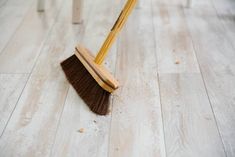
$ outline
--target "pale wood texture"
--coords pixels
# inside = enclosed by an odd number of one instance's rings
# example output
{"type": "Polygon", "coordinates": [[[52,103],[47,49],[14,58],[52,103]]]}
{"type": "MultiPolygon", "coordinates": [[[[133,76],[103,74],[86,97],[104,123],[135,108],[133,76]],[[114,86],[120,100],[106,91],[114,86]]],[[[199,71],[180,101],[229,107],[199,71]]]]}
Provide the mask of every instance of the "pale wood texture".
{"type": "Polygon", "coordinates": [[[16,105],[26,83],[28,78],[28,75],[20,74],[0,74],[0,116],[0,135],[2,134],[5,127],[16,105]]]}
{"type": "Polygon", "coordinates": [[[0,50],[0,54],[1,54],[3,50],[9,42],[9,41],[14,34],[21,23],[26,14],[26,13],[31,5],[32,5],[32,0],[7,0],[7,2],[5,2],[4,7],[1,7],[0,10],[0,50]]]}
{"type": "Polygon", "coordinates": [[[222,141],[220,137],[214,117],[200,73],[200,71],[194,49],[194,46],[191,39],[183,9],[182,7],[163,6],[159,7],[156,2],[152,9],[159,12],[154,12],[154,17],[156,44],[156,50],[158,61],[158,66],[160,90],[162,110],[166,149],[166,153],[168,157],[199,157],[197,156],[206,157],[225,157],[225,155],[222,141]]]}
{"type": "Polygon", "coordinates": [[[153,20],[155,28],[156,48],[158,59],[158,73],[186,73],[188,72],[199,73],[199,69],[195,55],[193,45],[188,31],[187,30],[187,26],[184,17],[183,11],[181,7],[174,7],[164,6],[158,7],[158,3],[154,2],[153,5],[153,20]]]}
{"type": "Polygon", "coordinates": [[[235,48],[235,8],[235,1],[233,0],[213,0],[212,2],[213,2],[212,4],[215,8],[216,13],[217,11],[217,15],[221,22],[222,22],[225,29],[226,34],[229,38],[231,43],[232,43],[234,48],[235,48]]]}
{"type": "MultiPolygon", "coordinates": [[[[221,19],[222,14],[216,14],[215,8],[211,7],[203,8],[205,7],[198,7],[191,10],[185,10],[187,17],[188,25],[190,29],[201,69],[202,73],[208,93],[218,126],[223,142],[227,156],[231,157],[235,155],[235,118],[234,113],[235,109],[234,105],[235,83],[234,81],[235,79],[234,75],[235,71],[235,56],[233,42],[234,44],[234,37],[230,35],[232,35],[234,30],[230,25],[232,21],[229,22],[230,24],[223,22],[226,15],[221,19]]],[[[223,8],[228,1],[224,2],[221,1],[221,5],[220,8],[223,8]]]]}
{"type": "Polygon", "coordinates": [[[83,3],[84,0],[73,0],[72,13],[72,22],[75,24],[82,23],[83,7],[84,7],[83,5],[84,1],[83,3]]]}
{"type": "Polygon", "coordinates": [[[55,21],[62,4],[62,0],[56,0],[46,6],[51,9],[49,9],[44,13],[39,13],[35,11],[35,7],[32,7],[28,12],[22,23],[15,34],[12,37],[8,44],[0,55],[0,73],[29,73],[32,69],[36,60],[40,53],[41,48],[47,37],[55,21]],[[21,64],[21,66],[18,65],[21,64]]]}
{"type": "Polygon", "coordinates": [[[219,135],[214,117],[200,74],[189,74],[160,74],[160,79],[161,99],[163,116],[166,147],[167,156],[171,157],[227,157],[224,151],[222,142],[219,135]]]}
{"type": "Polygon", "coordinates": [[[190,5],[187,0],[139,0],[138,6],[130,17],[120,36],[108,55],[104,65],[120,82],[120,88],[112,95],[110,115],[104,116],[98,116],[92,113],[69,84],[59,64],[65,59],[74,54],[74,48],[79,43],[88,48],[94,55],[97,53],[119,14],[126,0],[84,0],[83,11],[84,22],[79,25],[71,25],[72,16],[71,11],[73,1],[54,0],[48,1],[44,12],[36,12],[37,0],[0,0],[0,147],[0,157],[130,157],[235,157],[235,106],[235,58],[234,17],[235,9],[234,0],[191,0],[190,5]]]}
{"type": "Polygon", "coordinates": [[[151,4],[151,0],[146,0],[143,6],[135,10],[128,21],[126,26],[120,36],[120,39],[118,47],[118,54],[116,72],[116,76],[121,85],[114,97],[113,103],[111,127],[109,150],[109,157],[140,157],[144,156],[153,157],[165,157],[164,143],[164,139],[161,115],[161,109],[159,93],[157,81],[156,60],[154,53],[155,49],[152,18],[151,4]]]}
{"type": "MultiPolygon", "coordinates": [[[[109,145],[110,124],[111,116],[98,116],[90,112],[89,108],[84,103],[78,96],[72,87],[69,90],[61,120],[56,136],[55,144],[52,150],[52,156],[55,157],[95,157],[106,157],[108,153],[109,149],[109,145]],[[84,129],[83,133],[79,132],[80,129],[84,129]]],[[[93,56],[97,53],[101,45],[106,37],[114,22],[119,12],[119,0],[114,1],[106,0],[101,0],[99,1],[87,1],[84,8],[85,12],[84,15],[86,20],[84,22],[85,31],[81,34],[82,38],[82,43],[94,53],[93,56]],[[105,16],[108,11],[110,16],[105,16]],[[93,18],[94,14],[95,16],[100,18],[93,18]],[[102,21],[99,20],[101,17],[102,21]]],[[[112,48],[108,55],[107,59],[104,64],[112,73],[115,69],[116,49],[116,43],[112,48]]]]}
{"type": "Polygon", "coordinates": [[[68,0],[64,5],[64,7],[60,15],[61,19],[56,24],[50,36],[45,44],[37,63],[21,96],[13,114],[0,141],[0,156],[8,157],[9,156],[30,156],[28,157],[37,156],[44,156],[42,157],[50,156],[51,149],[53,145],[57,127],[67,94],[69,85],[61,69],[59,64],[62,59],[66,57],[69,53],[70,55],[75,43],[78,39],[77,35],[81,30],[76,27],[72,27],[70,20],[72,15],[66,11],[72,6],[68,0]]]}
{"type": "MultiPolygon", "coordinates": [[[[188,0],[153,0],[155,4],[156,2],[158,5],[159,6],[163,6],[161,5],[165,6],[163,5],[172,6],[183,6],[183,7],[187,6],[188,2],[188,0]]],[[[144,0],[142,0],[143,2],[144,4],[144,0]]]]}

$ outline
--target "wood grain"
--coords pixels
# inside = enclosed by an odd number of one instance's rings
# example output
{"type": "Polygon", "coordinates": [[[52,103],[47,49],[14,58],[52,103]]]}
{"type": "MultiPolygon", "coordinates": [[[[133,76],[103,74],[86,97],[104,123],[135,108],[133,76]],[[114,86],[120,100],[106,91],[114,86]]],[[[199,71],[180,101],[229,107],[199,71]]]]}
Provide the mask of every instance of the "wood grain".
{"type": "Polygon", "coordinates": [[[235,118],[234,113],[235,109],[234,105],[234,89],[235,85],[233,79],[234,81],[235,68],[234,61],[235,57],[234,48],[232,42],[234,42],[232,38],[228,37],[226,32],[230,30],[226,30],[216,14],[214,8],[205,8],[207,9],[200,8],[190,10],[185,10],[187,17],[188,25],[190,29],[201,69],[202,73],[211,103],[217,122],[218,126],[224,145],[227,156],[231,157],[235,155],[235,140],[235,135],[233,130],[235,130],[235,118]]]}
{"type": "Polygon", "coordinates": [[[155,1],[153,2],[158,4],[158,6],[163,6],[161,5],[166,6],[164,5],[171,6],[187,6],[187,4],[189,0],[153,0],[155,1]]]}
{"type": "Polygon", "coordinates": [[[161,100],[163,113],[164,127],[167,156],[170,157],[213,157],[225,157],[226,155],[224,151],[223,146],[216,124],[204,86],[203,82],[201,78],[200,74],[191,74],[160,74],[160,78],[161,100]]]}
{"type": "Polygon", "coordinates": [[[3,1],[0,2],[0,25],[0,55],[1,53],[11,38],[14,34],[21,23],[30,7],[31,5],[32,7],[32,0],[7,0],[7,2],[5,2],[4,6],[1,6],[1,3],[3,3],[3,1]]]}
{"type": "MultiPolygon", "coordinates": [[[[67,157],[65,156],[71,157],[75,156],[84,157],[88,156],[91,157],[106,157],[108,153],[109,149],[108,147],[110,130],[110,123],[111,117],[110,115],[104,116],[98,116],[91,112],[74,90],[73,90],[72,86],[69,90],[67,99],[66,99],[64,111],[61,120],[56,137],[55,143],[52,152],[52,156],[59,157],[67,157]],[[79,132],[80,128],[81,129],[85,130],[81,133],[79,132]]],[[[86,6],[84,15],[86,20],[85,23],[85,29],[84,34],[81,34],[82,38],[82,42],[88,48],[92,50],[94,54],[98,51],[100,47],[108,32],[112,26],[119,11],[119,1],[100,0],[102,1],[86,1],[90,4],[85,4],[86,6]],[[106,16],[107,12],[110,12],[109,16],[106,16]],[[93,18],[95,14],[97,18],[93,18]],[[100,19],[104,19],[101,22],[100,19]]],[[[114,72],[115,67],[116,53],[116,43],[110,51],[106,60],[104,66],[108,68],[110,72],[114,72]]]]}
{"type": "Polygon", "coordinates": [[[213,10],[209,8],[205,9],[201,8],[190,10],[185,10],[185,12],[192,37],[196,51],[198,55],[198,59],[200,63],[201,67],[203,67],[203,72],[207,73],[212,72],[210,73],[217,72],[230,72],[228,71],[234,72],[235,70],[234,60],[235,56],[231,43],[225,34],[226,34],[222,24],[219,21],[217,16],[213,10]]]}
{"type": "Polygon", "coordinates": [[[5,127],[13,111],[20,96],[27,81],[28,77],[28,75],[20,74],[0,74],[0,135],[2,134],[5,127]]]}
{"type": "Polygon", "coordinates": [[[30,73],[40,53],[41,48],[43,44],[46,40],[49,33],[55,21],[62,4],[62,0],[57,0],[52,2],[47,6],[46,11],[42,13],[38,13],[34,7],[31,8],[24,19],[24,20],[20,26],[17,31],[8,43],[4,50],[0,55],[0,73],[30,73]],[[18,65],[21,64],[21,66],[18,65]]]}
{"type": "Polygon", "coordinates": [[[111,130],[109,148],[109,157],[135,157],[139,156],[158,157],[165,157],[164,139],[161,115],[161,108],[159,98],[159,93],[157,81],[156,62],[155,53],[154,55],[155,47],[153,29],[151,5],[151,0],[146,0],[143,6],[140,3],[140,7],[133,12],[128,21],[126,26],[120,35],[120,39],[118,47],[118,53],[116,71],[116,75],[120,82],[121,86],[114,97],[112,113],[111,130]]]}
{"type": "Polygon", "coordinates": [[[179,7],[170,7],[164,6],[158,7],[158,5],[154,0],[153,7],[153,15],[154,13],[153,20],[155,29],[156,47],[158,62],[158,72],[161,73],[199,73],[199,70],[192,43],[188,30],[184,16],[183,10],[179,7]]]}
{"type": "Polygon", "coordinates": [[[57,128],[67,94],[69,85],[60,67],[60,61],[73,52],[75,43],[78,39],[78,33],[83,30],[77,26],[72,26],[70,21],[71,19],[71,13],[66,11],[72,6],[70,1],[65,1],[63,10],[60,15],[60,19],[56,24],[50,36],[45,44],[34,70],[30,77],[28,82],[20,98],[16,108],[12,116],[0,141],[0,156],[22,156],[26,157],[37,156],[43,157],[50,156],[51,149],[53,145],[57,128]]]}
{"type": "Polygon", "coordinates": [[[225,29],[227,35],[230,41],[233,45],[234,49],[235,47],[235,1],[229,0],[223,0],[225,1],[217,0],[213,0],[211,5],[215,7],[215,10],[219,19],[222,23],[225,29]]]}
{"type": "Polygon", "coordinates": [[[129,19],[117,42],[113,47],[104,64],[116,77],[120,82],[121,88],[112,95],[111,104],[111,113],[107,116],[97,116],[91,112],[69,84],[66,79],[59,64],[63,60],[74,54],[74,47],[79,43],[85,45],[95,55],[106,37],[126,1],[122,0],[101,0],[97,1],[89,0],[84,1],[83,10],[83,23],[79,25],[71,25],[72,1],[53,0],[47,1],[46,12],[40,14],[36,10],[36,0],[0,0],[0,51],[0,100],[0,131],[2,135],[0,139],[0,156],[25,157],[55,157],[59,156],[100,157],[195,157],[235,157],[235,151],[235,106],[235,79],[234,14],[234,0],[192,0],[190,6],[187,6],[188,0],[140,0],[136,9],[129,19]]]}

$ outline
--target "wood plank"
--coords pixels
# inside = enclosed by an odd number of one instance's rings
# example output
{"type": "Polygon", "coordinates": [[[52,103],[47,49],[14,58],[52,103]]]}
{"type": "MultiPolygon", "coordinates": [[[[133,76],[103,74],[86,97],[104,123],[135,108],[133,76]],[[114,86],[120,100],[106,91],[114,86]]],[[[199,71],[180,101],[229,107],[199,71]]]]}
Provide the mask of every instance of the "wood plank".
{"type": "Polygon", "coordinates": [[[46,11],[42,13],[38,13],[33,6],[27,13],[27,15],[15,34],[13,36],[4,50],[0,55],[0,73],[30,73],[40,53],[41,48],[43,44],[46,40],[49,33],[55,21],[62,4],[62,0],[57,0],[52,2],[46,7],[46,11]]]}
{"type": "Polygon", "coordinates": [[[187,17],[188,25],[189,25],[195,47],[196,51],[207,89],[208,93],[214,112],[217,122],[220,133],[223,140],[224,146],[228,157],[231,157],[235,155],[235,134],[233,130],[235,130],[235,118],[234,113],[235,109],[234,105],[234,98],[235,86],[234,82],[235,70],[234,58],[235,58],[234,48],[231,43],[222,24],[213,10],[200,8],[200,9],[189,10],[185,10],[187,17]]]}
{"type": "Polygon", "coordinates": [[[0,74],[0,135],[1,135],[13,111],[20,96],[27,81],[28,77],[28,75],[26,74],[0,74]]]}
{"type": "Polygon", "coordinates": [[[4,3],[4,6],[1,6],[2,5],[1,2],[3,3],[3,1],[0,2],[0,6],[1,7],[0,12],[0,35],[1,33],[0,40],[0,55],[1,53],[11,38],[21,23],[27,12],[32,4],[32,0],[8,0],[8,1],[4,3]]]}
{"type": "Polygon", "coordinates": [[[213,157],[225,157],[226,155],[224,151],[223,146],[210,105],[201,76],[200,74],[192,74],[186,73],[184,74],[160,74],[160,80],[161,98],[164,126],[166,145],[167,156],[170,157],[213,157]]]}
{"type": "Polygon", "coordinates": [[[158,72],[161,73],[199,73],[199,69],[194,51],[192,42],[188,30],[184,16],[183,11],[181,7],[158,6],[158,5],[154,0],[153,6],[153,10],[154,14],[153,19],[155,29],[156,47],[158,62],[158,72]]]}
{"type": "Polygon", "coordinates": [[[204,71],[204,76],[208,92],[213,108],[218,125],[221,136],[224,144],[227,157],[234,157],[235,155],[235,135],[234,131],[235,127],[235,119],[234,112],[235,114],[235,109],[234,105],[235,101],[234,97],[235,93],[235,81],[234,83],[235,77],[233,72],[233,74],[223,73],[214,73],[213,75],[209,74],[207,75],[204,71]]]}
{"type": "Polygon", "coordinates": [[[166,6],[164,5],[171,6],[187,6],[188,1],[191,1],[189,0],[154,0],[154,3],[157,3],[159,7],[160,6],[166,6]]]}
{"type": "Polygon", "coordinates": [[[213,7],[210,0],[191,0],[191,5],[187,8],[212,8],[213,7]]]}
{"type": "Polygon", "coordinates": [[[166,148],[166,153],[168,157],[186,157],[190,156],[192,157],[203,156],[201,157],[225,156],[222,142],[220,138],[210,105],[201,77],[199,68],[193,45],[187,25],[182,7],[170,7],[162,6],[158,7],[156,2],[153,8],[155,17],[153,18],[156,30],[156,43],[158,62],[158,71],[160,74],[160,86],[162,110],[164,124],[164,128],[166,148]],[[179,64],[175,64],[175,60],[179,60],[179,64]]]}
{"type": "Polygon", "coordinates": [[[72,11],[73,9],[72,14],[73,14],[72,18],[72,22],[75,24],[82,23],[82,20],[83,16],[82,18],[83,6],[83,1],[81,0],[73,0],[73,4],[72,11]]]}
{"type": "Polygon", "coordinates": [[[198,59],[200,63],[201,67],[203,67],[203,71],[207,73],[220,72],[227,72],[231,71],[232,73],[235,72],[235,66],[234,62],[235,54],[232,46],[227,37],[223,26],[219,21],[217,16],[214,11],[209,8],[197,8],[193,9],[189,9],[185,10],[185,14],[186,14],[188,26],[189,26],[195,48],[198,55],[198,59]]]}
{"type": "MultiPolygon", "coordinates": [[[[52,150],[52,156],[59,157],[87,156],[92,157],[103,157],[107,156],[108,152],[108,148],[110,128],[111,115],[103,116],[98,116],[91,112],[74,90],[72,87],[69,90],[68,97],[67,97],[64,110],[58,130],[54,146],[52,150]],[[84,128],[84,133],[79,133],[79,129],[84,128]]],[[[85,18],[87,22],[85,32],[82,41],[85,45],[95,53],[99,50],[100,46],[116,19],[115,19],[119,12],[119,1],[102,0],[100,1],[94,1],[96,2],[89,1],[87,2],[91,3],[88,8],[84,8],[89,12],[90,16],[85,18]],[[107,12],[109,12],[109,16],[106,16],[107,12]],[[102,22],[99,20],[102,19],[102,22]]],[[[116,53],[116,43],[112,48],[112,49],[109,53],[107,58],[105,62],[105,66],[109,69],[110,72],[114,72],[115,67],[116,53]]],[[[87,16],[88,12],[83,14],[87,16]]]]}
{"type": "Polygon", "coordinates": [[[165,157],[165,151],[163,129],[161,115],[161,107],[159,99],[159,93],[157,81],[156,60],[154,52],[155,48],[152,19],[151,0],[146,0],[144,5],[140,4],[140,7],[133,12],[128,21],[126,26],[121,34],[121,35],[118,47],[118,54],[116,71],[116,75],[120,82],[121,86],[117,91],[113,101],[110,142],[109,147],[109,157],[132,157],[136,156],[161,157],[165,157]]]}
{"type": "Polygon", "coordinates": [[[226,32],[226,34],[228,37],[230,41],[233,45],[234,49],[235,47],[235,1],[231,0],[223,0],[225,1],[218,0],[214,0],[212,1],[217,13],[220,20],[222,22],[226,32]]]}
{"type": "Polygon", "coordinates": [[[59,64],[65,58],[73,53],[75,43],[79,40],[79,35],[83,29],[81,26],[71,24],[71,12],[67,12],[72,6],[71,1],[64,1],[64,7],[53,30],[44,47],[33,72],[31,75],[23,93],[1,139],[0,140],[0,156],[21,156],[28,157],[35,156],[33,157],[41,156],[45,157],[50,156],[51,149],[53,145],[57,128],[67,94],[69,86],[59,64]]]}

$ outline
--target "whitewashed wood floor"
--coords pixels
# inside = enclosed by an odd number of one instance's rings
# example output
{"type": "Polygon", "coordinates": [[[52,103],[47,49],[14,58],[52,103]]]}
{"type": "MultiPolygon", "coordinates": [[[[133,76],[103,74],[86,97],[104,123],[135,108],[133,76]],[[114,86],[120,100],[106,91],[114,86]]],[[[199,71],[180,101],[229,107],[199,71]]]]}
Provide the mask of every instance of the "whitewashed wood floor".
{"type": "Polygon", "coordinates": [[[46,3],[46,12],[36,13],[36,0],[0,0],[0,157],[127,157],[235,157],[235,0],[192,0],[188,2],[184,0],[141,0],[111,51],[105,64],[121,83],[121,87],[114,93],[111,103],[111,113],[107,116],[97,116],[91,113],[66,80],[59,63],[73,54],[74,47],[78,42],[84,44],[95,53],[101,45],[125,1],[121,0],[84,0],[84,22],[80,25],[71,25],[71,0],[51,0],[46,3]],[[83,133],[79,132],[81,128],[85,129],[83,133]]]}

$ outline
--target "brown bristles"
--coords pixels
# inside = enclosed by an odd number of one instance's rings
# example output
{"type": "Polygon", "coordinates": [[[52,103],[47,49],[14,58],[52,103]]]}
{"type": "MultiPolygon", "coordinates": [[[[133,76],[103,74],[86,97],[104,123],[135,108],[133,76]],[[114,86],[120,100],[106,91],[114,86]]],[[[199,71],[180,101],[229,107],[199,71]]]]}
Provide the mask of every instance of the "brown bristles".
{"type": "Polygon", "coordinates": [[[92,76],[87,70],[76,56],[77,55],[73,55],[61,63],[62,68],[68,80],[83,100],[94,113],[101,115],[105,115],[108,113],[109,105],[109,98],[111,94],[105,90],[100,86],[99,85],[92,76]]]}

